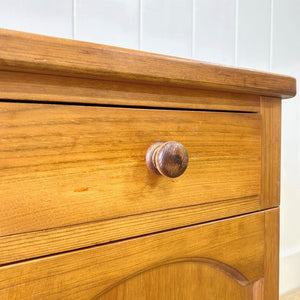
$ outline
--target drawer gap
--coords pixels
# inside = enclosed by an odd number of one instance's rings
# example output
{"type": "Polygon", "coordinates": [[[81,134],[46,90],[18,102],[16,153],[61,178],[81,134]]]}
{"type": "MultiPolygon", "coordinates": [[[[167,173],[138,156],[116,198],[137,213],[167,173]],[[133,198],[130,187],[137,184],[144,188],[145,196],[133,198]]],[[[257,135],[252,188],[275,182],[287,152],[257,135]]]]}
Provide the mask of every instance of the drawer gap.
{"type": "Polygon", "coordinates": [[[146,109],[156,110],[173,111],[188,111],[209,112],[232,113],[237,113],[258,114],[261,112],[242,110],[218,110],[208,109],[186,108],[180,108],[176,107],[176,108],[167,107],[145,106],[122,105],[114,105],[102,104],[90,103],[70,102],[48,101],[44,101],[28,100],[24,101],[22,100],[0,99],[0,102],[11,103],[37,104],[47,105],[51,105],[74,106],[78,106],[97,107],[114,108],[137,109],[145,110],[146,109]]]}

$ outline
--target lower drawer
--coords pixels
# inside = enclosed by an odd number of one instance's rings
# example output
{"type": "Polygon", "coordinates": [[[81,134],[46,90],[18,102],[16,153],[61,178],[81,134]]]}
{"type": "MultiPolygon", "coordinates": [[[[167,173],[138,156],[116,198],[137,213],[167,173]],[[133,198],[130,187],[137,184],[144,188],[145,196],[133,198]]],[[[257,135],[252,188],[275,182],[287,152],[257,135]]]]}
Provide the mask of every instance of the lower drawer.
{"type": "Polygon", "coordinates": [[[206,300],[211,299],[261,299],[263,293],[266,300],[276,300],[278,287],[278,209],[271,210],[215,222],[165,232],[94,247],[86,249],[5,266],[0,269],[0,299],[104,299],[202,299],[206,300]]]}

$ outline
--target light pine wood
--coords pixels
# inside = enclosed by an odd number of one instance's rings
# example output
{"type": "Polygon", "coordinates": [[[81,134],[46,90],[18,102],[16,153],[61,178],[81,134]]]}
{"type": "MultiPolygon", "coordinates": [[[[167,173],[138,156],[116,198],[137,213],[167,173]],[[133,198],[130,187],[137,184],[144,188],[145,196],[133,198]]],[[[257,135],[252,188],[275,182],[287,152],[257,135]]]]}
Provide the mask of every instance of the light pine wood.
{"type": "Polygon", "coordinates": [[[279,206],[280,200],[280,179],[281,157],[281,100],[273,98],[263,97],[261,99],[262,129],[262,173],[261,196],[261,208],[267,208],[279,206]]]}
{"type": "Polygon", "coordinates": [[[261,147],[261,122],[259,114],[158,110],[129,109],[12,103],[0,103],[0,155],[0,206],[0,232],[2,236],[124,216],[242,197],[255,196],[260,194],[261,147]],[[160,140],[174,140],[184,144],[189,154],[189,166],[182,176],[172,179],[150,173],[147,169],[145,162],[146,151],[152,143],[160,140]]]}
{"type": "Polygon", "coordinates": [[[93,298],[93,300],[121,300],[125,299],[156,300],[164,300],[168,299],[177,300],[190,300],[194,299],[209,300],[215,299],[230,300],[260,300],[257,294],[261,294],[261,288],[260,281],[250,284],[243,285],[239,283],[230,276],[211,265],[195,261],[193,262],[182,262],[165,265],[159,267],[142,273],[121,283],[107,292],[93,298]]]}
{"type": "Polygon", "coordinates": [[[50,75],[15,72],[0,71],[0,98],[5,99],[12,99],[25,101],[30,100],[49,102],[76,103],[82,103],[112,105],[140,106],[145,107],[161,107],[214,110],[235,111],[256,112],[260,112],[260,98],[256,95],[229,93],[187,88],[140,84],[134,82],[129,83],[63,76],[60,74],[50,75]]]}
{"type": "Polygon", "coordinates": [[[213,220],[251,212],[259,210],[259,200],[258,196],[234,199],[181,208],[166,210],[155,212],[102,221],[38,231],[29,232],[24,234],[20,234],[0,237],[0,265],[31,258],[38,257],[85,247],[123,239],[171,229],[213,220]]]}
{"type": "MultiPolygon", "coordinates": [[[[241,287],[236,288],[235,282],[243,286],[248,299],[256,299],[251,297],[252,292],[248,290],[248,286],[257,293],[259,286],[256,282],[262,279],[264,272],[264,239],[265,215],[269,212],[261,212],[253,214],[210,223],[166,232],[106,245],[49,257],[6,266],[0,269],[0,298],[12,300],[17,299],[90,299],[119,284],[139,274],[145,274],[154,269],[154,277],[160,272],[166,273],[169,264],[171,269],[175,263],[186,262],[187,268],[200,271],[197,265],[208,264],[215,270],[207,271],[211,281],[215,283],[215,293],[219,293],[218,289],[224,287],[226,282],[230,282],[228,290],[231,296],[234,288],[237,296],[241,287]],[[215,277],[225,281],[216,285],[215,277]],[[225,271],[226,276],[218,274],[225,271]]],[[[196,285],[200,278],[194,278],[196,285]]],[[[156,282],[152,289],[160,285],[156,282]]],[[[205,272],[206,268],[201,266],[201,270],[205,272]]],[[[176,274],[179,271],[172,270],[176,274]]],[[[186,270],[184,266],[181,270],[186,270]]],[[[191,282],[191,287],[195,286],[191,282]]]]}
{"type": "Polygon", "coordinates": [[[74,77],[87,77],[118,81],[130,81],[173,86],[178,86],[250,93],[269,96],[288,97],[294,96],[296,91],[295,78],[273,74],[214,65],[192,60],[167,56],[89,43],[50,37],[2,29],[0,29],[0,43],[6,47],[0,47],[0,69],[5,70],[44,74],[62,74],[74,77]]]}
{"type": "Polygon", "coordinates": [[[264,300],[279,300],[279,208],[274,209],[270,210],[265,215],[265,236],[264,247],[265,251],[264,258],[264,300]]]}
{"type": "Polygon", "coordinates": [[[179,299],[278,300],[280,167],[281,99],[295,96],[297,83],[292,77],[207,64],[197,61],[95,44],[0,29],[0,173],[0,300],[49,299],[125,299],[179,299]],[[180,177],[171,179],[149,173],[144,155],[153,142],[179,141],[186,148],[189,158],[188,168],[180,177]]]}

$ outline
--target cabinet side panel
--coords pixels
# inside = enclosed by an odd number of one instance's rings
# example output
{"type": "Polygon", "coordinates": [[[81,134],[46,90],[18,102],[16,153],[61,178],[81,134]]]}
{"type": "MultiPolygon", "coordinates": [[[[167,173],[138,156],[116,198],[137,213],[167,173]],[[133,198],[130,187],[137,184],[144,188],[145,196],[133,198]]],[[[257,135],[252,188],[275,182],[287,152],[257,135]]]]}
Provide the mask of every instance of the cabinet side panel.
{"type": "Polygon", "coordinates": [[[281,140],[281,101],[279,98],[261,97],[262,130],[262,172],[261,195],[261,208],[266,208],[278,206],[280,202],[280,162],[281,140]]]}
{"type": "Polygon", "coordinates": [[[264,300],[274,300],[279,299],[279,207],[265,212],[265,235],[264,258],[264,300]]]}

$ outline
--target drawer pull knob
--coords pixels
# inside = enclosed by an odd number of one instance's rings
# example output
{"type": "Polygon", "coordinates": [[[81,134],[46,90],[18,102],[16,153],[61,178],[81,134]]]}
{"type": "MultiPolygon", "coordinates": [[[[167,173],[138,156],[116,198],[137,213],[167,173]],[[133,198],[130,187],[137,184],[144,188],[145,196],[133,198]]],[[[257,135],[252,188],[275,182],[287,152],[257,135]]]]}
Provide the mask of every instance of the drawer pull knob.
{"type": "Polygon", "coordinates": [[[183,145],[178,142],[174,141],[167,142],[157,142],[153,144],[148,148],[146,156],[146,164],[149,170],[153,173],[161,175],[168,177],[173,178],[177,177],[183,174],[186,169],[188,165],[188,153],[186,149],[183,145]]]}

